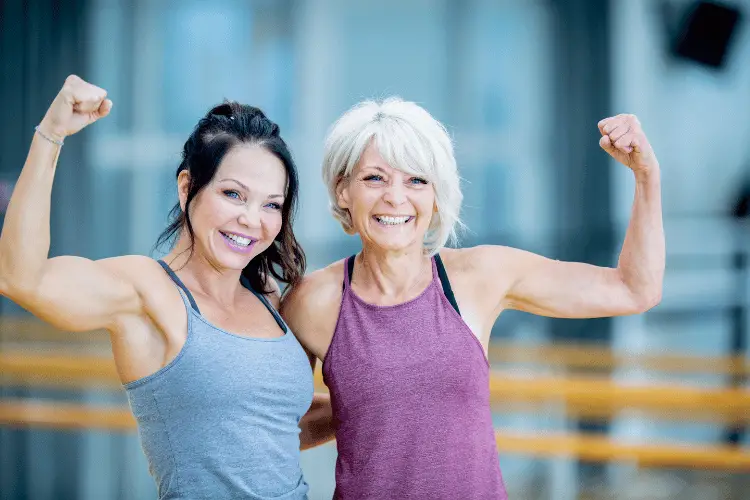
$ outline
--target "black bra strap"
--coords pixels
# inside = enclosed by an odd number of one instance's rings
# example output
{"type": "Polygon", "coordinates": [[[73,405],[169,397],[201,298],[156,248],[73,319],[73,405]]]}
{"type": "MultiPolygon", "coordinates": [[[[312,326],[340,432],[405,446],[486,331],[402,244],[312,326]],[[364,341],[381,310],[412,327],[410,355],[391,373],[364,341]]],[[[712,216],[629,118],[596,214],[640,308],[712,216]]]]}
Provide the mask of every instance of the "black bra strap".
{"type": "Polygon", "coordinates": [[[241,284],[247,289],[253,293],[264,305],[274,318],[276,322],[283,332],[286,333],[289,331],[287,326],[279,314],[265,296],[264,294],[258,292],[252,288],[248,279],[243,275],[241,275],[240,280],[241,284]]]}
{"type": "Polygon", "coordinates": [[[169,266],[166,262],[160,259],[158,262],[167,273],[172,280],[178,287],[184,291],[192,307],[196,312],[201,313],[191,293],[184,284],[169,266]]]}
{"type": "Polygon", "coordinates": [[[356,254],[351,256],[347,259],[348,279],[348,283],[351,284],[352,279],[356,254]]]}
{"type": "MultiPolygon", "coordinates": [[[[449,281],[445,268],[438,253],[434,257],[439,278],[445,295],[456,312],[460,315],[460,311],[449,281]]],[[[350,285],[353,275],[354,265],[356,254],[347,258],[348,281],[350,285]]]]}
{"type": "Polygon", "coordinates": [[[458,314],[460,315],[460,311],[449,281],[445,268],[439,254],[435,254],[435,261],[438,273],[439,278],[441,282],[444,294],[458,314]]]}

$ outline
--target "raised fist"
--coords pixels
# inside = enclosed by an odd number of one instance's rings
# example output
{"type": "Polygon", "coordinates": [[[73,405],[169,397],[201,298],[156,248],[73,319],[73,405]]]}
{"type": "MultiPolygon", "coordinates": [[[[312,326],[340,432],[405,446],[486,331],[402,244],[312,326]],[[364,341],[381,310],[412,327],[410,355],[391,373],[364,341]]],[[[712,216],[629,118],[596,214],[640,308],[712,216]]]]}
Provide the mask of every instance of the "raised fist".
{"type": "Polygon", "coordinates": [[[602,136],[599,142],[600,146],[616,160],[632,169],[635,173],[658,169],[658,161],[637,117],[631,114],[621,114],[600,121],[597,125],[602,136]]]}
{"type": "Polygon", "coordinates": [[[70,135],[74,134],[99,119],[108,115],[112,107],[112,101],[106,98],[108,94],[105,90],[86,82],[77,76],[71,75],[66,80],[63,86],[53,101],[40,124],[40,128],[43,133],[51,136],[56,139],[61,140],[70,135]]]}

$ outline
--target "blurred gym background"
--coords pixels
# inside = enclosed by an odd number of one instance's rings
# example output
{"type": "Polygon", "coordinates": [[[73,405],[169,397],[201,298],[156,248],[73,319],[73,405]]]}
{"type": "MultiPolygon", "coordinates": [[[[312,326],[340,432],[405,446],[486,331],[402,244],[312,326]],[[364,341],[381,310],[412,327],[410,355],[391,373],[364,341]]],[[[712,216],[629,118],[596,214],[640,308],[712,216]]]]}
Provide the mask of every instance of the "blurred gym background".
{"type": "MultiPolygon", "coordinates": [[[[0,221],[36,125],[67,75],[73,73],[108,90],[115,107],[111,116],[65,142],[54,190],[51,253],[101,258],[126,253],[149,253],[176,197],[174,175],[183,142],[200,116],[225,97],[257,105],[280,124],[302,172],[302,204],[296,227],[312,270],[357,251],[357,240],[347,236],[327,213],[327,196],[319,174],[323,135],[335,118],[360,99],[396,95],[419,102],[447,125],[455,140],[465,193],[463,244],[494,243],[516,246],[556,258],[614,266],[629,216],[633,192],[632,174],[599,150],[597,121],[620,112],[637,113],[661,161],[668,257],[663,302],[647,314],[624,318],[580,321],[548,319],[505,312],[494,328],[489,356],[493,367],[492,390],[501,465],[512,500],[636,499],[727,500],[750,498],[750,392],[748,384],[750,157],[750,1],[627,0],[0,0],[0,221]]],[[[0,500],[157,498],[112,361],[106,333],[74,334],[54,331],[8,300],[0,299],[0,500]]],[[[335,443],[302,453],[311,500],[332,498],[335,443]]]]}

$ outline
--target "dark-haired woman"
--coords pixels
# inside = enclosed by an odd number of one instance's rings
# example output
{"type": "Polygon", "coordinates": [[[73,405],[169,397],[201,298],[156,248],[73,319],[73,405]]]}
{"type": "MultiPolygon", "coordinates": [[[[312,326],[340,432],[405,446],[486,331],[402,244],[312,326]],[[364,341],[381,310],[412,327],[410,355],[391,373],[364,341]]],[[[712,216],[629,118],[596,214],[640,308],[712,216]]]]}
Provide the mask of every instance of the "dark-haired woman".
{"type": "Polygon", "coordinates": [[[115,362],[138,426],[141,441],[161,499],[203,498],[306,499],[307,486],[299,466],[299,450],[330,440],[330,405],[322,395],[313,404],[313,381],[309,357],[275,310],[280,297],[274,277],[293,285],[304,275],[305,259],[292,231],[292,217],[298,194],[296,167],[276,125],[258,109],[234,103],[220,104],[201,119],[186,143],[177,175],[179,202],[172,213],[176,216],[159,241],[173,243],[172,251],[160,262],[145,256],[123,256],[95,261],[71,256],[49,258],[51,188],[63,139],[110,113],[112,105],[104,90],[70,75],[35,132],[29,154],[9,204],[0,241],[0,292],[47,322],[67,331],[106,329],[110,334],[115,362]]]}

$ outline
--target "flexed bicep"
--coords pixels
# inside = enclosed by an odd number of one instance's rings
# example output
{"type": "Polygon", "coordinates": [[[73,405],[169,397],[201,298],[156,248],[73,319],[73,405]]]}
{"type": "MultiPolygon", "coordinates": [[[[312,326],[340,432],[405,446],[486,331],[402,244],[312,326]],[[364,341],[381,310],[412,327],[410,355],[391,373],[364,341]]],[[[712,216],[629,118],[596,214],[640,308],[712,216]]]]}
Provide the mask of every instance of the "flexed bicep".
{"type": "Polygon", "coordinates": [[[94,261],[80,257],[64,256],[50,259],[43,266],[37,283],[30,287],[19,287],[3,290],[4,294],[36,316],[63,330],[72,331],[86,331],[98,329],[113,329],[121,316],[128,314],[138,314],[142,309],[142,300],[133,283],[125,275],[138,256],[116,258],[94,261]]]}

